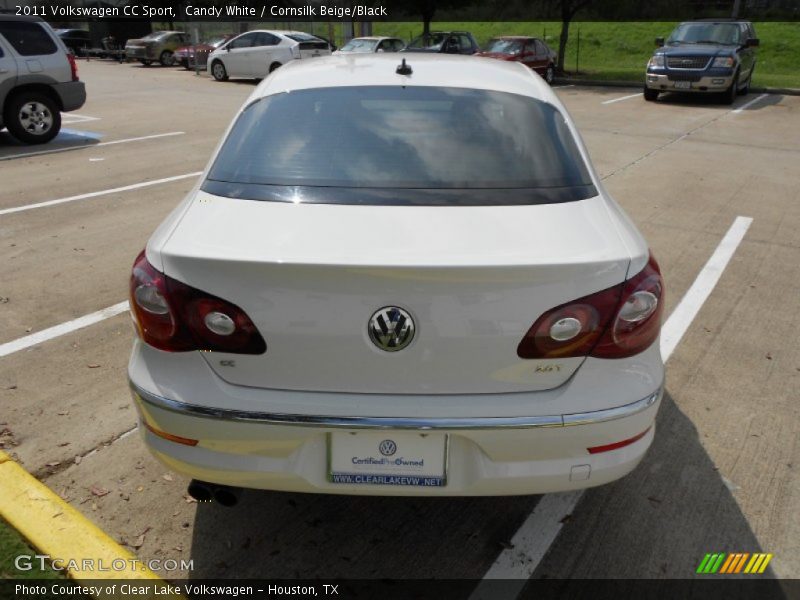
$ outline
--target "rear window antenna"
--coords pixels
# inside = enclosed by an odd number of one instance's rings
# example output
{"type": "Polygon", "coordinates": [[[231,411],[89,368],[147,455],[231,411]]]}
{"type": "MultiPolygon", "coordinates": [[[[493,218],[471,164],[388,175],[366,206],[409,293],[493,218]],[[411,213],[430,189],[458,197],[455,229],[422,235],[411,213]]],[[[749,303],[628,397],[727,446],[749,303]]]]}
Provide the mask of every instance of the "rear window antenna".
{"type": "Polygon", "coordinates": [[[407,59],[403,58],[401,64],[396,68],[396,73],[402,75],[411,75],[413,72],[410,66],[406,64],[406,60],[407,59]]]}

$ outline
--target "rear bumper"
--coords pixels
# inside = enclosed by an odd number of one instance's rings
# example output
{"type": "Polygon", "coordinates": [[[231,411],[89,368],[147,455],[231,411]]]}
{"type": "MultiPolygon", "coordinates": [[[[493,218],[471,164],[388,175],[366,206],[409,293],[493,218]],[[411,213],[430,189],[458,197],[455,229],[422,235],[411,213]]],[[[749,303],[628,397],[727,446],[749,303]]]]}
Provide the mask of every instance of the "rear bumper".
{"type": "MultiPolygon", "coordinates": [[[[134,402],[143,426],[139,430],[149,450],[170,469],[192,478],[236,487],[320,493],[407,496],[479,496],[547,493],[603,485],[624,476],[637,466],[654,438],[654,422],[662,395],[661,379],[654,381],[640,372],[634,374],[650,391],[626,402],[636,385],[614,390],[595,380],[591,398],[585,399],[588,407],[597,396],[614,394],[620,401],[608,401],[602,410],[558,412],[513,416],[522,399],[533,408],[546,392],[448,397],[454,406],[471,401],[479,402],[488,418],[469,414],[395,417],[382,411],[378,401],[362,394],[325,394],[325,408],[306,412],[302,392],[248,389],[262,399],[257,405],[230,407],[237,398],[219,392],[233,391],[216,381],[202,381],[193,389],[197,399],[193,402],[182,393],[188,386],[173,380],[157,386],[143,368],[147,360],[141,360],[142,343],[137,342],[129,371],[134,402]],[[379,431],[393,438],[439,432],[448,435],[447,485],[440,487],[336,483],[329,481],[328,456],[329,433],[379,431]],[[624,447],[592,454],[587,449],[636,438],[640,438],[624,447]],[[156,435],[153,430],[199,441],[195,446],[180,444],[156,435]],[[296,402],[295,410],[286,408],[296,402]]],[[[423,414],[420,410],[402,411],[398,408],[409,403],[407,396],[384,397],[397,413],[423,414]]],[[[584,389],[569,383],[558,389],[561,405],[569,404],[562,395],[584,389]]],[[[173,373],[197,384],[201,373],[181,370],[173,373]]],[[[660,363],[653,367],[653,374],[663,376],[660,363]]],[[[147,347],[142,354],[153,352],[147,347]]]]}
{"type": "Polygon", "coordinates": [[[67,82],[54,84],[53,87],[61,100],[62,108],[63,111],[70,111],[77,110],[83,106],[86,100],[86,94],[85,83],[81,81],[75,81],[71,82],[67,82]]]}
{"type": "Polygon", "coordinates": [[[668,75],[657,73],[647,73],[645,84],[647,88],[661,91],[690,92],[712,92],[710,93],[723,92],[729,88],[733,80],[733,75],[712,75],[699,77],[696,81],[691,81],[687,82],[675,80],[671,80],[668,75]],[[684,87],[688,84],[689,87],[684,87]]]}

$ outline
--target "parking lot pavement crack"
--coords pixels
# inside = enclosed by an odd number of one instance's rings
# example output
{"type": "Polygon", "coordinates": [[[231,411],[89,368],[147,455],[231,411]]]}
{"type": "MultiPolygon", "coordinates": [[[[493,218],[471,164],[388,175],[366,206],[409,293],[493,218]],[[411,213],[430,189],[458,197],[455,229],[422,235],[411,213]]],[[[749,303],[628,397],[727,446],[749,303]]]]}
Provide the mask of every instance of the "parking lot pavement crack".
{"type": "Polygon", "coordinates": [[[662,150],[687,138],[695,133],[716,122],[733,112],[727,111],[695,127],[675,138],[653,149],[636,159],[620,167],[601,178],[604,181],[622,172],[654,155],[662,150]]]}
{"type": "Polygon", "coordinates": [[[57,463],[47,463],[31,473],[35,478],[41,481],[45,481],[46,479],[62,472],[74,465],[80,463],[86,458],[93,456],[104,448],[106,448],[132,434],[138,430],[138,424],[133,427],[102,441],[93,448],[82,454],[78,454],[71,460],[60,461],[57,463]]]}

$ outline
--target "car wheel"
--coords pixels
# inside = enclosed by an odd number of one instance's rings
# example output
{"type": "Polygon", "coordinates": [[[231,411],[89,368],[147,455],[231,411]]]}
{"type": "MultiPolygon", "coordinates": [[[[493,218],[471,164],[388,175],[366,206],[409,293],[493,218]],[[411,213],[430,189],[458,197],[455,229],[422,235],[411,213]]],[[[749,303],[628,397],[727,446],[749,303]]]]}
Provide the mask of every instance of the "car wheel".
{"type": "Polygon", "coordinates": [[[216,81],[227,81],[228,77],[226,69],[223,63],[217,60],[213,62],[211,70],[212,75],[216,81]]]}
{"type": "Polygon", "coordinates": [[[49,142],[59,133],[61,126],[61,115],[55,101],[45,94],[37,93],[23,93],[13,97],[7,105],[4,116],[5,125],[12,136],[23,143],[30,144],[41,144],[49,142]]]}
{"type": "Polygon", "coordinates": [[[739,72],[737,71],[734,75],[732,82],[730,86],[723,94],[722,100],[724,104],[729,105],[733,104],[738,94],[738,86],[739,72]]]}
{"type": "Polygon", "coordinates": [[[552,64],[547,67],[544,78],[547,83],[551,85],[552,85],[554,79],[555,69],[554,71],[554,66],[552,64]]]}
{"type": "Polygon", "coordinates": [[[166,50],[161,53],[159,59],[159,63],[163,66],[168,67],[174,65],[174,54],[170,51],[166,50]]]}
{"type": "Polygon", "coordinates": [[[269,68],[269,73],[271,73],[281,66],[281,63],[277,62],[275,62],[271,64],[269,68]]]}
{"type": "Polygon", "coordinates": [[[148,59],[139,59],[139,61],[142,65],[146,66],[150,66],[152,62],[152,61],[148,59]]]}
{"type": "Polygon", "coordinates": [[[645,87],[643,93],[645,101],[656,101],[659,95],[659,91],[657,90],[645,87]]]}

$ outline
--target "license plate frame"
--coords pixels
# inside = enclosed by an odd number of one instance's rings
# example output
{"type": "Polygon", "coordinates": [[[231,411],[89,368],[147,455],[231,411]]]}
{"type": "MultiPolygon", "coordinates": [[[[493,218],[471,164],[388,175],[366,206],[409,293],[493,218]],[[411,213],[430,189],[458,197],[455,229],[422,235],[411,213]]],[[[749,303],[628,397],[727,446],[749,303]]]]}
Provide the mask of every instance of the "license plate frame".
{"type": "Polygon", "coordinates": [[[378,485],[404,487],[446,487],[448,482],[450,436],[444,433],[405,431],[343,431],[326,433],[326,474],[328,483],[350,485],[378,485]],[[391,464],[399,459],[407,464],[391,464]],[[380,450],[384,443],[386,451],[380,450]]]}
{"type": "Polygon", "coordinates": [[[691,89],[692,86],[690,81],[675,81],[674,84],[675,89],[691,89]]]}

